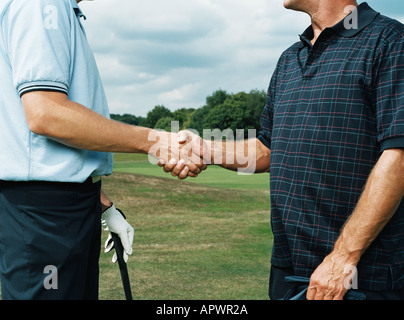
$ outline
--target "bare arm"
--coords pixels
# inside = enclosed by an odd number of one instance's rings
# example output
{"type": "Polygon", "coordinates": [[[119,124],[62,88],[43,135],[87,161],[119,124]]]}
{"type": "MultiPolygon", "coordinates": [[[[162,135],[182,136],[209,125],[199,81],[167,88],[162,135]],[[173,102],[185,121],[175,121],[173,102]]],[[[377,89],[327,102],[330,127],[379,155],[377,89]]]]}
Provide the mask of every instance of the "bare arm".
{"type": "Polygon", "coordinates": [[[22,100],[27,122],[32,132],[42,135],[72,147],[94,151],[111,152],[124,152],[147,153],[155,142],[147,140],[151,129],[133,126],[110,120],[83,106],[77,103],[70,101],[66,95],[61,93],[37,91],[22,95],[22,100]]]}
{"type": "Polygon", "coordinates": [[[317,299],[342,299],[345,294],[347,289],[344,285],[344,281],[348,275],[347,270],[351,270],[352,266],[356,267],[361,257],[377,237],[394,215],[404,196],[404,150],[398,149],[391,149],[384,152],[377,163],[369,178],[363,193],[352,215],[344,227],[333,251],[316,270],[312,276],[310,286],[307,295],[308,300],[317,299]]]}
{"type": "Polygon", "coordinates": [[[188,175],[188,168],[192,168],[193,163],[198,163],[198,160],[206,164],[218,165],[226,169],[234,171],[240,170],[247,173],[258,173],[269,172],[270,166],[270,151],[262,142],[257,139],[252,139],[239,141],[225,142],[206,141],[190,131],[183,131],[184,135],[191,141],[187,146],[192,147],[193,153],[191,160],[179,163],[168,163],[160,162],[160,166],[164,167],[164,172],[170,172],[174,176],[178,176],[179,179],[186,179],[188,175]],[[194,158],[201,157],[198,159],[194,158]]]}
{"type": "Polygon", "coordinates": [[[237,171],[244,168],[246,172],[253,173],[258,173],[269,172],[270,166],[270,151],[259,139],[248,139],[250,140],[245,140],[233,142],[213,142],[211,151],[212,159],[212,164],[216,164],[228,170],[237,171]]]}
{"type": "Polygon", "coordinates": [[[104,212],[104,211],[112,206],[112,202],[103,190],[101,190],[100,195],[100,199],[102,208],[102,212],[104,212]]]}

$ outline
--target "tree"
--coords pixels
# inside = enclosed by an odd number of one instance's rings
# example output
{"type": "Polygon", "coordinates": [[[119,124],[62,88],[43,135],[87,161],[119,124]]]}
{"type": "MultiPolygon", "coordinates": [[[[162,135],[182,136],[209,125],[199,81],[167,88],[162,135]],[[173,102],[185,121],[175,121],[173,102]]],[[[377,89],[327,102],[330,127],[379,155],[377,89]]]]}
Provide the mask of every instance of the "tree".
{"type": "Polygon", "coordinates": [[[113,119],[131,124],[145,126],[151,128],[162,129],[166,131],[171,131],[171,121],[178,121],[179,125],[178,129],[192,129],[197,130],[201,136],[204,129],[218,129],[222,131],[230,128],[234,132],[238,129],[244,129],[245,137],[248,135],[248,129],[253,129],[260,130],[260,119],[266,100],[266,91],[252,90],[249,93],[241,92],[234,94],[230,94],[221,89],[216,91],[211,95],[206,98],[206,103],[203,107],[198,109],[190,108],[181,108],[173,112],[161,105],[156,106],[148,113],[146,118],[138,117],[129,114],[119,115],[111,114],[113,119]]]}
{"type": "Polygon", "coordinates": [[[186,128],[190,123],[192,114],[196,111],[195,110],[194,108],[182,108],[173,112],[173,116],[174,120],[179,122],[179,126],[181,130],[186,128]]]}
{"type": "Polygon", "coordinates": [[[143,117],[139,117],[129,114],[122,114],[124,115],[116,114],[111,114],[110,116],[113,120],[122,122],[133,125],[138,125],[142,122],[144,118],[143,117]]]}
{"type": "Polygon", "coordinates": [[[155,106],[152,110],[148,112],[147,116],[141,123],[141,125],[150,128],[155,128],[156,124],[160,118],[171,117],[173,116],[172,112],[168,109],[161,105],[157,105],[159,106],[155,106]]]}
{"type": "Polygon", "coordinates": [[[222,130],[229,129],[233,130],[234,132],[238,129],[244,129],[244,113],[246,102],[246,94],[242,92],[235,95],[228,96],[222,104],[217,105],[211,109],[204,120],[204,124],[207,128],[214,129],[218,129],[222,130]]]}
{"type": "Polygon", "coordinates": [[[267,93],[263,90],[259,91],[260,90],[251,90],[247,96],[246,100],[245,121],[245,129],[253,129],[260,130],[261,126],[260,125],[260,121],[261,117],[266,101],[267,97],[267,93]]]}
{"type": "Polygon", "coordinates": [[[212,108],[221,104],[229,97],[229,93],[228,95],[227,92],[221,89],[215,91],[212,95],[207,97],[206,100],[206,105],[208,108],[212,108]]]}
{"type": "Polygon", "coordinates": [[[162,117],[164,118],[160,118],[155,125],[154,129],[160,129],[169,132],[171,131],[172,122],[176,120],[172,117],[162,117]]]}
{"type": "MultiPolygon", "coordinates": [[[[260,130],[260,120],[266,99],[266,94],[264,91],[252,90],[250,93],[240,92],[236,94],[226,94],[226,99],[219,104],[209,107],[205,106],[202,110],[196,112],[194,116],[198,114],[201,128],[197,131],[202,134],[203,129],[218,129],[222,132],[227,129],[231,129],[234,135],[237,130],[244,130],[244,137],[248,138],[248,129],[260,130]]],[[[220,101],[219,99],[214,101],[220,101]]]]}
{"type": "Polygon", "coordinates": [[[196,110],[191,116],[189,124],[186,128],[191,128],[197,131],[202,135],[203,129],[207,129],[211,128],[207,122],[206,124],[206,119],[212,109],[217,106],[222,104],[226,99],[229,96],[226,91],[220,89],[220,90],[215,91],[212,95],[207,97],[205,106],[196,110]]]}

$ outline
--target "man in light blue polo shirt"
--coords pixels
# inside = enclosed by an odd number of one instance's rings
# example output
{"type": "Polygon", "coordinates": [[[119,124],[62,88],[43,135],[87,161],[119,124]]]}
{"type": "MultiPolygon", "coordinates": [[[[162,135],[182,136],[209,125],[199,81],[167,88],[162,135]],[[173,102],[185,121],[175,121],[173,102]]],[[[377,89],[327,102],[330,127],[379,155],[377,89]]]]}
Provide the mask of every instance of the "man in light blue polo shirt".
{"type": "Polygon", "coordinates": [[[43,136],[33,134],[26,123],[20,97],[27,93],[36,91],[59,92],[68,96],[69,100],[79,103],[106,117],[109,117],[108,106],[95,61],[87,42],[79,18],[83,16],[75,1],[35,1],[10,1],[2,10],[2,31],[1,52],[4,59],[0,60],[2,75],[0,79],[1,109],[13,109],[6,113],[2,112],[0,123],[0,150],[6,150],[15,156],[11,157],[1,153],[0,179],[10,181],[30,181],[35,180],[69,182],[84,182],[89,176],[102,176],[112,173],[112,154],[69,148],[62,144],[49,143],[49,139],[43,136]]]}
{"type": "MultiPolygon", "coordinates": [[[[0,238],[0,264],[2,297],[6,299],[96,299],[98,295],[98,262],[100,245],[101,213],[111,232],[119,233],[127,254],[131,253],[133,229],[122,217],[101,189],[100,177],[112,173],[112,152],[131,152],[148,153],[155,143],[148,138],[152,130],[128,125],[110,120],[107,102],[94,57],[87,42],[86,35],[80,20],[83,16],[75,0],[1,0],[0,5],[0,238]],[[47,288],[44,284],[46,266],[54,266],[58,272],[57,288],[47,288]]],[[[196,175],[207,166],[190,165],[188,170],[196,175]]],[[[175,134],[166,133],[168,143],[174,139],[175,134]]],[[[167,160],[173,156],[166,151],[167,160]]]]}

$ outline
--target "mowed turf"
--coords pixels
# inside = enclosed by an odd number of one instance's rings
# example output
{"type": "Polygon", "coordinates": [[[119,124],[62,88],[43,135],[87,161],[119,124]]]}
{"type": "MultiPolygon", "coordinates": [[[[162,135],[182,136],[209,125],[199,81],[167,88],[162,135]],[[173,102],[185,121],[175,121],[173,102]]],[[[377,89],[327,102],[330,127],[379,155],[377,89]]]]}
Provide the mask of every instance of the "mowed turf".
{"type": "MultiPolygon", "coordinates": [[[[240,173],[223,169],[217,166],[209,166],[207,170],[202,173],[196,178],[190,178],[185,181],[205,185],[212,187],[222,188],[249,189],[268,191],[269,189],[269,174],[264,174],[244,175],[240,173]]],[[[146,155],[136,154],[114,154],[114,172],[121,172],[138,174],[142,175],[169,178],[174,179],[169,174],[164,172],[163,169],[155,165],[151,165],[150,161],[146,155]]]]}
{"type": "MultiPolygon", "coordinates": [[[[216,167],[210,167],[196,179],[179,181],[166,174],[157,166],[150,165],[145,156],[117,154],[115,158],[115,167],[113,175],[103,180],[104,189],[118,207],[124,210],[129,222],[135,227],[135,238],[133,246],[133,253],[129,260],[128,265],[134,299],[157,300],[194,299],[236,300],[240,299],[253,300],[267,299],[272,237],[270,226],[269,175],[239,176],[235,173],[216,167]]],[[[118,266],[111,263],[111,254],[101,254],[100,299],[124,299],[118,266]]]]}
{"type": "MultiPolygon", "coordinates": [[[[216,167],[210,167],[197,178],[180,181],[163,172],[161,168],[150,164],[146,155],[115,154],[114,172],[111,176],[103,179],[103,188],[117,207],[122,209],[135,230],[133,253],[128,262],[128,267],[134,300],[268,300],[267,296],[272,236],[270,225],[269,178],[268,174],[245,176],[216,167]]],[[[104,254],[102,249],[100,260],[100,300],[125,300],[118,265],[111,262],[112,253],[104,254]]],[[[109,234],[103,231],[102,245],[109,234]]]]}

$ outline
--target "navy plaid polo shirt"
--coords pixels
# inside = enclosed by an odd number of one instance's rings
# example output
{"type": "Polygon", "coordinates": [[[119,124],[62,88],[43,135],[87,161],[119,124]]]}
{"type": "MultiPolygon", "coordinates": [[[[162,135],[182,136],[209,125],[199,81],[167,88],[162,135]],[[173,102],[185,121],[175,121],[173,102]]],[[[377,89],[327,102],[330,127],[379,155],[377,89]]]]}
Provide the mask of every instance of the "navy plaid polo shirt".
{"type": "MultiPolygon", "coordinates": [[[[383,151],[390,148],[404,148],[404,25],[375,11],[363,2],[357,9],[359,29],[345,29],[343,21],[323,31],[313,47],[310,42],[314,32],[310,26],[300,37],[300,41],[285,51],[279,61],[270,83],[266,105],[262,116],[259,140],[271,149],[270,185],[271,195],[271,221],[274,238],[274,244],[271,264],[281,267],[293,266],[297,276],[309,277],[332,250],[348,217],[352,214],[372,169],[383,151]]],[[[362,258],[358,267],[359,289],[382,291],[393,290],[404,286],[404,201],[392,219],[362,258]]]]}

